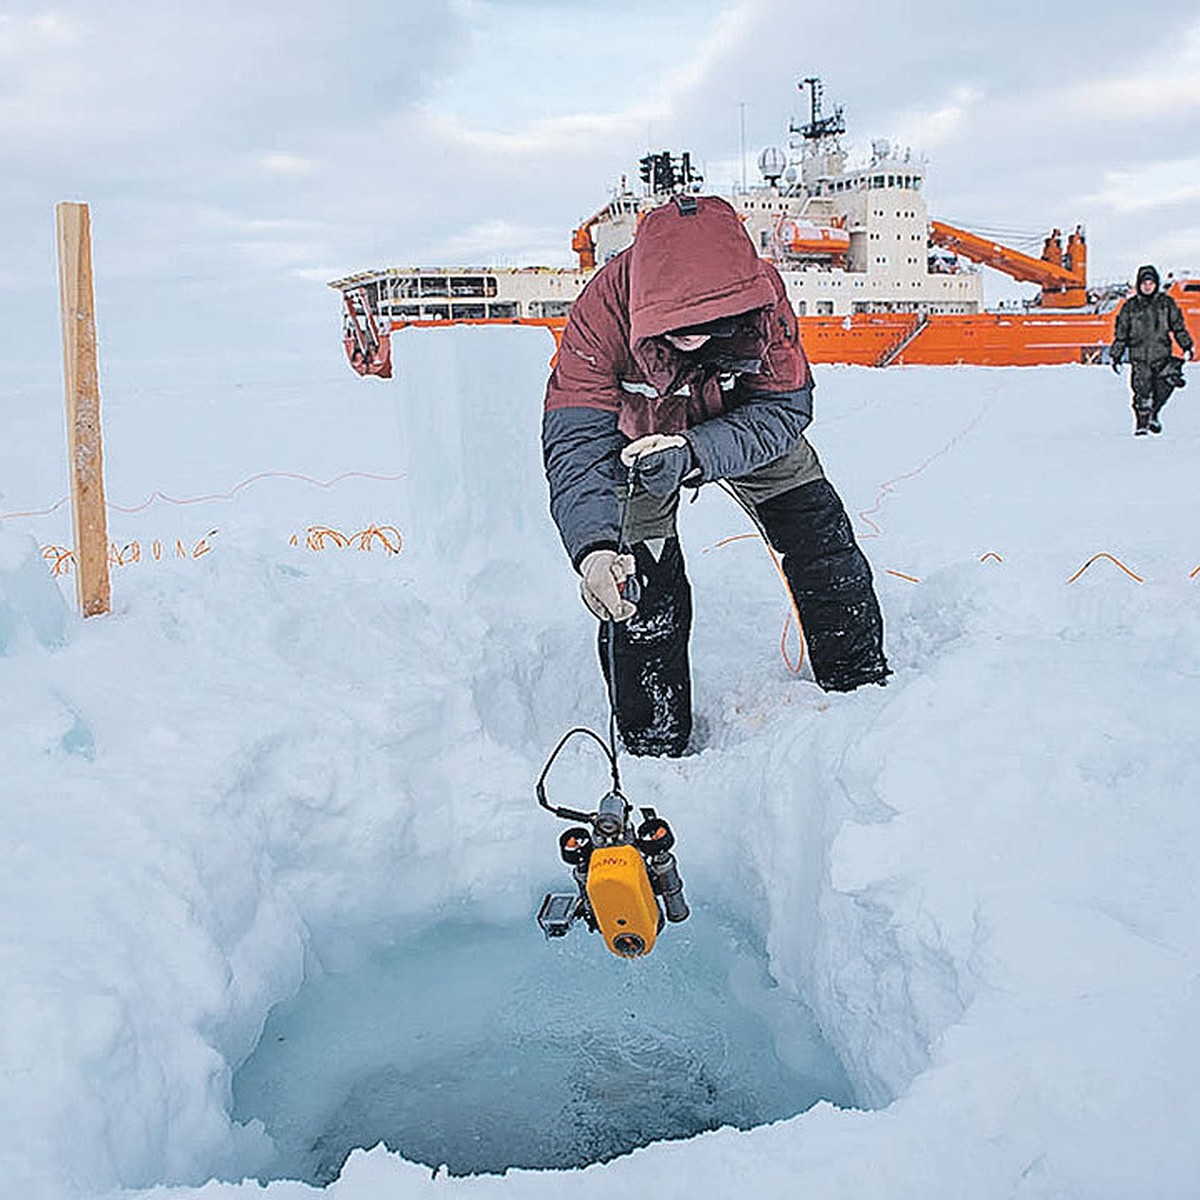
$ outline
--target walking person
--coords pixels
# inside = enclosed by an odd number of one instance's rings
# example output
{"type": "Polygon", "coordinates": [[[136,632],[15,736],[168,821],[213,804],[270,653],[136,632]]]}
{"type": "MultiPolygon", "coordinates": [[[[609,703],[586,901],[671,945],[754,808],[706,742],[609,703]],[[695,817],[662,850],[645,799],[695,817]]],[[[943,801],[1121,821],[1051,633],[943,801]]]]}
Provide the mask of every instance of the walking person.
{"type": "Polygon", "coordinates": [[[633,243],[598,270],[573,306],[546,392],[542,441],[552,514],[572,563],[580,573],[582,599],[599,621],[600,662],[614,695],[617,726],[627,750],[636,755],[682,755],[692,729],[690,666],[691,590],[676,529],[680,489],[725,479],[783,559],[783,570],[801,618],[817,683],[827,691],[846,691],[885,680],[889,670],[882,645],[882,620],[869,565],[855,541],[849,519],[804,433],[811,419],[814,384],[782,281],[774,266],[759,258],[734,209],[720,198],[679,195],[645,215],[633,243]]]}
{"type": "Polygon", "coordinates": [[[1193,356],[1193,340],[1187,328],[1180,308],[1171,296],[1160,290],[1159,274],[1153,265],[1143,265],[1137,270],[1135,294],[1124,301],[1117,315],[1111,352],[1112,369],[1118,373],[1123,359],[1128,356],[1131,368],[1132,403],[1135,416],[1135,436],[1161,432],[1160,412],[1174,388],[1184,387],[1183,360],[1173,355],[1172,336],[1188,360],[1193,356]]]}

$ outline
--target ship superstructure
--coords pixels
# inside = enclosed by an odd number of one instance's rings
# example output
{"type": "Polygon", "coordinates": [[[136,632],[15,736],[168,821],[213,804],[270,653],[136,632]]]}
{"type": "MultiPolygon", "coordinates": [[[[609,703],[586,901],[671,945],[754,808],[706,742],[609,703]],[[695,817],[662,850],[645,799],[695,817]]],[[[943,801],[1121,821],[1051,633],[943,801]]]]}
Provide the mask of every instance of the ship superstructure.
{"type": "MultiPolygon", "coordinates": [[[[811,77],[801,81],[809,96],[809,120],[789,125],[786,149],[767,147],[757,159],[762,183],[728,195],[759,253],[776,264],[799,319],[804,343],[811,360],[884,366],[896,362],[1018,364],[1099,360],[1111,335],[1113,299],[1088,292],[1085,231],[1078,225],[1065,241],[1057,228],[1046,237],[1038,258],[930,217],[924,201],[925,163],[911,151],[877,139],[866,164],[851,167],[840,140],[846,129],[841,108],[824,113],[820,80],[811,77]],[[1038,301],[1023,312],[986,312],[980,265],[987,265],[1041,288],[1038,301]]],[[[640,162],[641,189],[635,192],[624,178],[606,203],[573,231],[571,246],[580,261],[577,268],[394,268],[364,272],[331,282],[345,296],[345,345],[352,364],[360,373],[390,375],[390,332],[412,325],[507,323],[544,325],[560,336],[572,304],[595,271],[632,242],[643,214],[681,192],[701,193],[705,185],[689,154],[649,153],[640,162]]],[[[1200,281],[1183,280],[1172,286],[1189,322],[1200,326],[1200,281]]]]}

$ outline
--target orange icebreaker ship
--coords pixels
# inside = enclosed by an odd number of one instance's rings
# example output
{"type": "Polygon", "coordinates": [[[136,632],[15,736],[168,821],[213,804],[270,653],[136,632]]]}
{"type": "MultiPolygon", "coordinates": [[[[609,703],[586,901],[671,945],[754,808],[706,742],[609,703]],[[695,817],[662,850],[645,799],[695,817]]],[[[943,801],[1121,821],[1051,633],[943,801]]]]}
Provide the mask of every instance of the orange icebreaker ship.
{"type": "MultiPolygon", "coordinates": [[[[787,150],[769,146],[758,158],[762,182],[729,195],[759,253],[777,266],[797,315],[806,352],[814,363],[1012,366],[1104,361],[1118,306],[1129,287],[1088,288],[1086,235],[1080,225],[1064,241],[1058,228],[1045,238],[1039,258],[930,217],[923,199],[924,163],[909,152],[877,139],[867,164],[849,168],[839,139],[845,130],[842,108],[824,114],[820,80],[808,77],[810,120],[789,125],[787,150]],[[989,311],[984,307],[982,265],[1041,288],[1036,300],[1021,307],[989,311]]],[[[457,324],[540,324],[560,337],[572,304],[597,268],[632,242],[643,214],[680,192],[700,193],[704,185],[687,152],[677,157],[665,151],[642,158],[638,193],[623,180],[608,202],[575,229],[570,243],[579,260],[577,268],[392,268],[356,274],[330,283],[344,295],[344,342],[352,367],[361,374],[391,376],[390,334],[406,327],[457,324]]],[[[1200,278],[1167,279],[1166,290],[1175,297],[1195,338],[1200,342],[1200,278]]]]}

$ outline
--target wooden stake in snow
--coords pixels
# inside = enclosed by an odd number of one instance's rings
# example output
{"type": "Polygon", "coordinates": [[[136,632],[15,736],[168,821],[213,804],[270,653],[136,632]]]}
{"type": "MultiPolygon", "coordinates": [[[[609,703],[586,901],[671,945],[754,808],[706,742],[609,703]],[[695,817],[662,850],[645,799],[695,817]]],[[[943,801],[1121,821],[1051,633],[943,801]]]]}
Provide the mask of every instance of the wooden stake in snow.
{"type": "Polygon", "coordinates": [[[111,599],[106,518],[89,209],[85,203],[62,202],[56,208],[69,468],[78,600],[83,617],[109,612],[111,599]]]}

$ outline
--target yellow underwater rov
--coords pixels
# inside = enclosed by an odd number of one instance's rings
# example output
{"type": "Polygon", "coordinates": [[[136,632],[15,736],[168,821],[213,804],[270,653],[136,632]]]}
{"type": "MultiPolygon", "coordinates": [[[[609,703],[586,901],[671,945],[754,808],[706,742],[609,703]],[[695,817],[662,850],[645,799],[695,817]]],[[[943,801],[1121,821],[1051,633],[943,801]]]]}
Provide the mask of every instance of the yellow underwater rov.
{"type": "MultiPolygon", "coordinates": [[[[551,753],[535,785],[539,804],[561,819],[583,823],[564,830],[558,841],[563,861],[571,868],[576,891],[546,894],[536,918],[547,938],[562,937],[581,917],[590,931],[600,931],[608,948],[619,957],[634,959],[650,953],[666,921],[681,922],[690,915],[673,852],[674,836],[668,824],[650,808],[641,808],[642,821],[634,827],[633,807],[621,790],[617,756],[615,638],[610,622],[608,673],[610,684],[609,740],[607,745],[593,730],[578,726],[568,731],[551,753]],[[563,747],[575,736],[586,736],[598,744],[608,760],[612,784],[594,812],[583,812],[551,804],[546,793],[546,778],[563,747]]],[[[624,554],[630,551],[625,537],[629,502],[636,484],[638,460],[630,464],[621,506],[619,546],[624,554]]],[[[641,592],[636,574],[622,584],[621,595],[636,604],[641,592]]]]}
{"type": "Polygon", "coordinates": [[[665,922],[681,922],[690,915],[673,852],[674,836],[667,823],[650,808],[640,808],[642,821],[634,826],[632,805],[621,791],[615,753],[590,729],[578,728],[568,731],[550,757],[536,785],[538,802],[561,819],[586,823],[569,827],[558,838],[562,859],[571,869],[576,891],[547,894],[536,917],[547,938],[564,936],[581,917],[590,931],[600,931],[608,948],[619,957],[636,958],[650,953],[665,922]],[[561,748],[575,735],[590,736],[600,745],[609,759],[614,784],[593,813],[587,813],[550,804],[545,787],[546,777],[561,748]]]}

